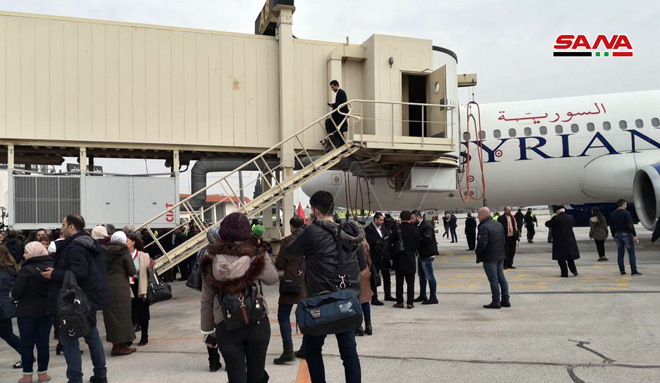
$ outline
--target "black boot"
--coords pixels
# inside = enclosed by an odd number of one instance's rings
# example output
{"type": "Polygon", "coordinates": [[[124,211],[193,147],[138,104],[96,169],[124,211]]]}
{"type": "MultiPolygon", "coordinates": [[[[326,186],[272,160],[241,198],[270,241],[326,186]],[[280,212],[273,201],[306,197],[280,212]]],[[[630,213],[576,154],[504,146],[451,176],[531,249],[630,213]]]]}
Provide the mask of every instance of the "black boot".
{"type": "Polygon", "coordinates": [[[304,345],[305,344],[301,345],[300,349],[294,353],[295,357],[298,358],[303,359],[305,358],[304,353],[304,345]]]}
{"type": "Polygon", "coordinates": [[[138,346],[144,346],[148,344],[148,334],[149,322],[147,321],[143,321],[145,322],[141,322],[141,338],[139,343],[138,346]]]}
{"type": "Polygon", "coordinates": [[[209,363],[209,370],[212,372],[216,372],[222,368],[222,365],[220,361],[220,357],[219,352],[217,348],[211,348],[207,347],[209,358],[208,357],[209,363]]]}
{"type": "Polygon", "coordinates": [[[293,349],[293,344],[284,344],[283,348],[283,352],[281,356],[278,358],[274,359],[274,364],[279,365],[283,365],[287,363],[285,362],[291,362],[295,361],[295,355],[293,349]]]}
{"type": "Polygon", "coordinates": [[[365,329],[364,333],[369,336],[371,336],[373,333],[371,321],[369,320],[370,321],[365,321],[365,329]]]}
{"type": "Polygon", "coordinates": [[[355,330],[356,336],[357,336],[361,337],[365,335],[365,332],[363,327],[361,326],[355,330]]]}

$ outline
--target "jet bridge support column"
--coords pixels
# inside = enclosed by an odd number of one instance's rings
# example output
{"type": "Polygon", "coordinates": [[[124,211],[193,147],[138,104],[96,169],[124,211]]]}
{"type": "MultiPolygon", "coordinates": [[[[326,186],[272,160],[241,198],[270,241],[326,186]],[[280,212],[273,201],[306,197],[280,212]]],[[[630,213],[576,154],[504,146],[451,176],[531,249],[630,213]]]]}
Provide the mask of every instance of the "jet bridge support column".
{"type": "MultiPolygon", "coordinates": [[[[279,45],[280,107],[280,123],[281,139],[283,140],[291,136],[295,133],[294,128],[294,111],[293,66],[293,40],[292,27],[294,7],[282,6],[279,10],[279,16],[277,22],[279,45]]],[[[294,153],[295,149],[291,143],[287,145],[283,145],[280,151],[280,158],[282,165],[282,181],[287,180],[293,176],[294,160],[294,153]]],[[[293,207],[293,192],[286,194],[282,202],[283,222],[281,231],[285,237],[290,234],[290,229],[288,223],[294,212],[293,207]]]]}

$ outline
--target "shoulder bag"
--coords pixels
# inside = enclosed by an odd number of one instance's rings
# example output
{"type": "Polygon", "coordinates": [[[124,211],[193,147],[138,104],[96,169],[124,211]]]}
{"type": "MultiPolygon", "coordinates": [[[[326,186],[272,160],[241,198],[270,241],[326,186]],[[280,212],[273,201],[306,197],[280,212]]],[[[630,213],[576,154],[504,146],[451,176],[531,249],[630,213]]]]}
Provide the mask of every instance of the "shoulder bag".
{"type": "Polygon", "coordinates": [[[148,278],[149,278],[147,290],[147,299],[151,305],[164,301],[168,300],[172,298],[171,286],[168,284],[163,282],[159,279],[157,274],[153,271],[149,270],[148,273],[148,278]]]}
{"type": "Polygon", "coordinates": [[[361,304],[358,296],[351,290],[347,289],[345,264],[346,252],[343,241],[339,236],[335,235],[338,245],[338,276],[339,284],[334,292],[324,292],[314,297],[306,298],[299,302],[296,309],[296,318],[298,326],[303,334],[313,336],[335,334],[351,331],[361,326],[363,316],[361,304]]]}

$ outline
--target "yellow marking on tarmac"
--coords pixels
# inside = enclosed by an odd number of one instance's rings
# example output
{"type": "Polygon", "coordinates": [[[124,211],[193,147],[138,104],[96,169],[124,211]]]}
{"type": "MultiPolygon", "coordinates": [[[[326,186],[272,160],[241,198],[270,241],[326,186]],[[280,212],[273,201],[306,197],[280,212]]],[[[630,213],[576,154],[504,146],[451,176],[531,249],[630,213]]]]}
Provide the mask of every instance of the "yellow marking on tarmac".
{"type": "Polygon", "coordinates": [[[619,287],[629,287],[629,283],[619,283],[619,285],[618,283],[619,287]]]}
{"type": "Polygon", "coordinates": [[[311,378],[307,364],[305,360],[301,358],[301,360],[297,377],[295,382],[298,383],[309,383],[311,382],[311,378]]]}

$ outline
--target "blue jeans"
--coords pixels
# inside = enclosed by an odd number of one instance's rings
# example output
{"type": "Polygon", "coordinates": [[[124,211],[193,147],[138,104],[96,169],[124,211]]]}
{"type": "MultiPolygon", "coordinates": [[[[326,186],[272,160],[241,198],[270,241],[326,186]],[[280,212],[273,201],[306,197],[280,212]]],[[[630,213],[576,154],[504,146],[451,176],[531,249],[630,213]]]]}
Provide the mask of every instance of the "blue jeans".
{"type": "Polygon", "coordinates": [[[510,298],[508,284],[504,275],[503,268],[504,260],[499,261],[489,262],[484,262],[483,266],[490,284],[492,296],[492,302],[496,303],[500,303],[500,287],[501,289],[501,301],[507,302],[510,298]]]}
{"type": "Polygon", "coordinates": [[[278,319],[280,331],[282,339],[284,345],[293,344],[292,335],[292,330],[291,326],[290,317],[293,306],[292,304],[279,304],[278,309],[278,319]]]}
{"type": "MultiPolygon", "coordinates": [[[[345,383],[361,383],[361,369],[357,349],[357,344],[355,340],[355,329],[334,335],[336,336],[341,357],[345,371],[345,383]]],[[[326,383],[325,372],[323,361],[322,350],[326,335],[316,336],[311,336],[305,335],[303,341],[305,346],[304,349],[305,358],[308,366],[312,383],[326,383]]]]}
{"type": "Polygon", "coordinates": [[[452,227],[450,228],[451,232],[451,238],[453,242],[458,242],[458,239],[456,231],[456,227],[452,227]]]}
{"type": "Polygon", "coordinates": [[[638,272],[636,264],[636,256],[635,245],[633,242],[633,235],[630,233],[616,233],[615,236],[617,246],[618,254],[618,263],[620,272],[625,272],[625,266],[624,262],[625,250],[627,249],[629,256],[629,260],[631,271],[633,274],[638,272]]]}
{"type": "Polygon", "coordinates": [[[13,327],[11,319],[0,319],[0,338],[6,341],[8,345],[14,349],[17,353],[21,354],[21,343],[19,338],[13,332],[13,327]]]}
{"type": "MultiPolygon", "coordinates": [[[[73,339],[61,334],[60,341],[64,349],[64,354],[67,365],[67,377],[70,383],[83,383],[82,360],[80,350],[79,338],[73,339]]],[[[90,355],[94,367],[93,372],[95,377],[106,377],[107,373],[105,351],[96,325],[84,339],[89,348],[90,355]]]]}
{"type": "Polygon", "coordinates": [[[418,260],[418,271],[420,282],[420,297],[426,297],[426,285],[428,281],[430,292],[430,300],[437,300],[437,283],[436,279],[434,275],[433,263],[435,257],[431,257],[424,259],[420,257],[418,260]]]}
{"type": "Polygon", "coordinates": [[[42,316],[38,317],[30,317],[18,318],[18,324],[21,341],[21,359],[24,373],[28,374],[33,373],[34,356],[33,352],[35,344],[37,348],[38,373],[43,373],[47,372],[49,361],[49,340],[50,330],[53,324],[53,318],[49,316],[42,316]]]}

